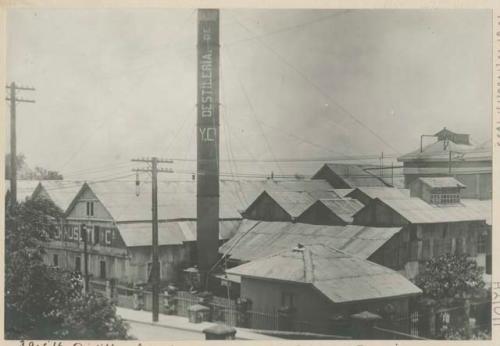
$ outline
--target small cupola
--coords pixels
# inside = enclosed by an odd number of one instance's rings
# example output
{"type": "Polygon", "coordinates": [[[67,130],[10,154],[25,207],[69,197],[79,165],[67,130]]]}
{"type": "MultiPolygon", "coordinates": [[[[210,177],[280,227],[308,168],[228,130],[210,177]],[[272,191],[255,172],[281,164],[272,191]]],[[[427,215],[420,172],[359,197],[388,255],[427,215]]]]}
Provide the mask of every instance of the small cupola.
{"type": "Polygon", "coordinates": [[[456,204],[460,203],[460,196],[461,190],[467,187],[453,177],[421,177],[410,184],[410,196],[420,198],[430,204],[437,205],[441,205],[456,204]]]}

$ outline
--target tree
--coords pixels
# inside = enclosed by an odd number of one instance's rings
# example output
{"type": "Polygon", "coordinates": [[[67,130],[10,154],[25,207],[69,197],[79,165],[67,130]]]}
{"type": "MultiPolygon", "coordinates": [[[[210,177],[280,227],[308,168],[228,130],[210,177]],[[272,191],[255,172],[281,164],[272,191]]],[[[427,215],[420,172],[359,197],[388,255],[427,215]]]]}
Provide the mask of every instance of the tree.
{"type": "Polygon", "coordinates": [[[93,293],[83,294],[81,280],[76,274],[43,263],[44,244],[55,232],[61,212],[49,199],[28,200],[6,210],[6,230],[5,247],[6,251],[5,286],[5,336],[10,339],[116,339],[127,339],[127,325],[116,315],[114,306],[108,299],[93,293]]]}
{"type": "MultiPolygon", "coordinates": [[[[16,161],[17,165],[17,175],[18,179],[27,180],[62,180],[63,176],[59,172],[55,171],[48,170],[42,167],[37,166],[35,169],[31,169],[27,163],[26,159],[24,154],[19,154],[16,161]]],[[[11,176],[10,161],[11,154],[6,154],[5,161],[5,175],[6,179],[10,179],[11,176]]]]}
{"type": "Polygon", "coordinates": [[[434,299],[441,302],[458,298],[467,298],[484,287],[484,283],[482,279],[482,273],[483,269],[478,267],[477,263],[473,260],[471,260],[465,255],[457,255],[448,254],[433,258],[426,262],[424,271],[416,277],[416,283],[423,291],[424,296],[434,299]]]}

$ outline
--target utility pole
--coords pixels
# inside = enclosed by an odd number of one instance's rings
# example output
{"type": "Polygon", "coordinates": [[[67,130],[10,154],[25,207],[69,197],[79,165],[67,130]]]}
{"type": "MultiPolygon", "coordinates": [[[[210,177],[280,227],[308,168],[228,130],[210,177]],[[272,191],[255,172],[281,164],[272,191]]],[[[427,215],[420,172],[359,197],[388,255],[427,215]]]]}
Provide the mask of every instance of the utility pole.
{"type": "Polygon", "coordinates": [[[159,301],[160,279],[160,268],[158,258],[158,199],[157,197],[158,193],[157,178],[158,172],[172,173],[173,171],[168,168],[159,168],[157,163],[174,163],[170,160],[160,159],[156,157],[150,158],[131,159],[134,162],[143,162],[151,164],[151,168],[139,169],[132,169],[136,172],[147,172],[152,174],[152,266],[150,275],[152,284],[152,318],[153,322],[158,322],[159,314],[159,301]]]}
{"type": "Polygon", "coordinates": [[[88,238],[87,227],[84,223],[81,226],[81,234],[83,239],[84,245],[84,287],[85,293],[89,293],[89,282],[88,261],[88,238]]]}
{"type": "Polygon", "coordinates": [[[19,86],[14,83],[16,82],[12,82],[5,87],[10,90],[10,96],[5,99],[10,102],[10,145],[11,153],[10,182],[10,194],[11,192],[10,201],[12,207],[17,203],[17,161],[16,138],[16,102],[33,103],[36,101],[27,99],[19,98],[16,95],[16,91],[19,90],[35,91],[35,88],[31,87],[19,86]]]}

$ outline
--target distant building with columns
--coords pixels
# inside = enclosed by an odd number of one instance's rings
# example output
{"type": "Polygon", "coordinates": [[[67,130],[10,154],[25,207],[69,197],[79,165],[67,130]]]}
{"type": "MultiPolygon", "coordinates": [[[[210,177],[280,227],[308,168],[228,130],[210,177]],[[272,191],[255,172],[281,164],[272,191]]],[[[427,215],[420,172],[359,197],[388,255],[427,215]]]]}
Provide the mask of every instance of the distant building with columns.
{"type": "Polygon", "coordinates": [[[419,148],[398,158],[398,161],[403,162],[403,171],[405,188],[409,188],[410,184],[420,177],[429,177],[450,176],[455,178],[466,186],[461,195],[465,198],[492,199],[492,151],[491,142],[489,141],[480,145],[475,145],[470,142],[470,135],[455,133],[445,128],[444,129],[432,135],[421,135],[419,148]],[[428,137],[436,139],[431,144],[428,137]]]}

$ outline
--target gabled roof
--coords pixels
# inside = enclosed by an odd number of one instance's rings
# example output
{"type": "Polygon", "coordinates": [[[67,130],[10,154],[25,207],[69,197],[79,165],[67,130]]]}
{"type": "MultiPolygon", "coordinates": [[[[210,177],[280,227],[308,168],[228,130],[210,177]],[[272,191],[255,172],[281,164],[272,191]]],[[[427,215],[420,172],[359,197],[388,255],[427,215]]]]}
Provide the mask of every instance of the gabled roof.
{"type": "MultiPolygon", "coordinates": [[[[175,221],[171,222],[161,222],[158,226],[158,242],[160,246],[165,245],[180,245],[186,242],[196,241],[196,221],[175,221]]],[[[121,236],[127,247],[151,246],[152,242],[152,224],[149,222],[145,223],[121,223],[117,224],[121,236]]],[[[239,220],[225,220],[219,222],[219,239],[224,240],[231,238],[237,229],[240,222],[239,220]]]]}
{"type": "Polygon", "coordinates": [[[245,277],[257,278],[307,284],[311,285],[317,289],[334,303],[338,303],[414,295],[420,294],[421,290],[400,274],[390,269],[346,253],[322,244],[304,245],[301,249],[287,249],[267,257],[243,264],[237,267],[227,270],[228,273],[245,277]]]}
{"type": "Polygon", "coordinates": [[[346,184],[353,188],[361,186],[388,186],[388,184],[374,174],[372,170],[377,167],[369,165],[341,164],[339,163],[327,163],[312,177],[316,177],[322,169],[328,169],[343,180],[346,184]]]}
{"type": "Polygon", "coordinates": [[[423,183],[431,188],[465,188],[466,186],[454,178],[452,177],[420,177],[419,180],[423,183]]]}
{"type": "MultiPolygon", "coordinates": [[[[458,222],[469,221],[486,221],[486,215],[488,214],[487,203],[480,205],[462,201],[458,204],[436,205],[427,203],[419,198],[414,197],[406,199],[389,199],[383,200],[376,198],[371,203],[381,203],[385,204],[411,223],[415,224],[436,223],[458,222]]],[[[370,207],[370,203],[369,205],[365,207],[370,207]]]]}
{"type": "Polygon", "coordinates": [[[271,198],[293,218],[300,216],[315,200],[311,195],[305,192],[285,191],[264,191],[263,194],[267,194],[271,198]]]}
{"type": "MultiPolygon", "coordinates": [[[[18,180],[17,183],[17,200],[20,202],[24,201],[28,198],[32,198],[31,197],[37,186],[39,182],[40,181],[34,180],[18,180]]],[[[10,180],[6,179],[5,182],[5,192],[6,194],[11,191],[10,190],[10,180]]]]}
{"type": "Polygon", "coordinates": [[[345,222],[350,224],[353,220],[353,215],[365,206],[357,200],[350,198],[338,198],[336,199],[321,199],[311,206],[312,209],[316,203],[321,203],[326,207],[333,213],[345,222]]]}
{"type": "Polygon", "coordinates": [[[368,258],[394,235],[401,230],[401,227],[374,227],[350,225],[344,226],[331,226],[284,222],[271,222],[243,220],[236,234],[227,242],[220,247],[219,252],[228,255],[233,259],[241,261],[248,261],[260,258],[290,248],[298,243],[305,244],[313,244],[317,243],[328,244],[338,249],[362,258],[368,258]]]}
{"type": "Polygon", "coordinates": [[[58,206],[64,213],[70,205],[72,201],[76,196],[84,183],[79,181],[55,180],[47,180],[45,181],[41,181],[33,194],[33,197],[37,197],[37,196],[50,198],[56,206],[58,206]],[[47,196],[43,196],[45,192],[47,196]]]}
{"type": "MultiPolygon", "coordinates": [[[[263,190],[275,191],[305,191],[322,196],[328,189],[332,190],[331,186],[324,180],[308,180],[288,181],[284,182],[271,180],[251,180],[247,181],[229,180],[220,180],[220,219],[241,219],[240,212],[246,209],[259,195],[263,190]]],[[[85,184],[82,190],[89,189],[94,193],[116,222],[146,221],[151,219],[151,182],[141,182],[139,196],[136,195],[136,186],[134,181],[107,181],[105,182],[90,182],[85,184]]],[[[196,219],[196,197],[197,181],[158,181],[158,210],[159,220],[165,220],[196,219]]]]}
{"type": "Polygon", "coordinates": [[[372,199],[376,198],[383,199],[406,199],[410,197],[410,191],[407,189],[402,189],[387,187],[358,187],[346,196],[351,197],[355,196],[356,192],[355,191],[360,192],[368,197],[372,199]]]}

